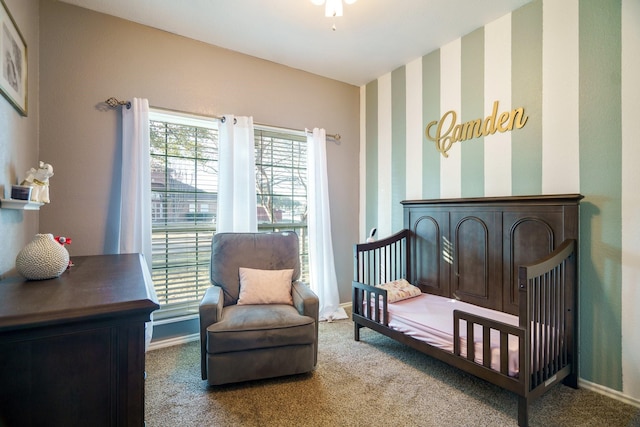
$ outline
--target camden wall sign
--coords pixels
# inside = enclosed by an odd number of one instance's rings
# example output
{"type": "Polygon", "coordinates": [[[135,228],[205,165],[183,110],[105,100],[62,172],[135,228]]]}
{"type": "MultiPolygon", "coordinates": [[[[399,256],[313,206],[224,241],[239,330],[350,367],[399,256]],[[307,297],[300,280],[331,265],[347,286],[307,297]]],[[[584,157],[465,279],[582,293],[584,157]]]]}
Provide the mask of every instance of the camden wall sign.
{"type": "Polygon", "coordinates": [[[428,124],[425,130],[425,135],[429,140],[434,142],[438,151],[447,159],[448,153],[454,143],[473,139],[494,134],[498,132],[502,133],[513,130],[514,128],[521,129],[526,123],[528,118],[525,114],[523,107],[503,112],[498,115],[499,101],[494,101],[492,113],[483,120],[480,118],[463,123],[457,123],[457,115],[455,111],[451,110],[445,113],[439,121],[433,121],[428,124]]]}

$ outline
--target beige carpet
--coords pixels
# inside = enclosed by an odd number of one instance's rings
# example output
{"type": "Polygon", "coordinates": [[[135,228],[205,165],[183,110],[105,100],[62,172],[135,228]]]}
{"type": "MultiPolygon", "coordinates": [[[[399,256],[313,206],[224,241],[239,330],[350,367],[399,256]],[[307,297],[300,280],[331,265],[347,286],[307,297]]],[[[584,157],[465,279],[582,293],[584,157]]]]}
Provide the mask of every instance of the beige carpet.
{"type": "MultiPolygon", "coordinates": [[[[517,398],[513,395],[367,329],[363,329],[360,342],[353,341],[353,324],[349,319],[320,325],[319,362],[315,372],[292,377],[210,388],[200,378],[199,341],[147,352],[146,367],[146,426],[416,426],[517,426],[517,398]]],[[[583,389],[575,390],[560,384],[535,402],[530,409],[530,426],[640,426],[640,409],[583,389]]]]}

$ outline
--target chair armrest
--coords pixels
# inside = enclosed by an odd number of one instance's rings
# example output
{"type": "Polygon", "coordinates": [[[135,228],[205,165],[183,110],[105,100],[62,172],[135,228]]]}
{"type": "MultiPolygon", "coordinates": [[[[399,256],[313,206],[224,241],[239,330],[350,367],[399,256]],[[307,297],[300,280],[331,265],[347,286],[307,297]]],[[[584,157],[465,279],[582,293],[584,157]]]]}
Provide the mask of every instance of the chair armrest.
{"type": "Polygon", "coordinates": [[[300,314],[313,318],[315,322],[315,336],[314,367],[317,363],[318,342],[319,316],[319,300],[316,294],[311,289],[309,286],[302,282],[297,281],[292,284],[292,292],[293,304],[300,314]]]}
{"type": "Polygon", "coordinates": [[[201,362],[202,380],[207,379],[206,364],[206,333],[207,327],[217,322],[221,319],[224,301],[222,288],[214,285],[207,289],[200,303],[199,308],[200,335],[201,349],[201,362]]]}
{"type": "Polygon", "coordinates": [[[317,295],[307,285],[299,281],[297,281],[292,284],[292,290],[293,304],[300,314],[311,317],[318,323],[319,309],[319,301],[317,295]]]}
{"type": "Polygon", "coordinates": [[[218,322],[221,317],[224,300],[223,295],[222,288],[213,285],[207,289],[200,303],[199,308],[200,322],[204,329],[214,323],[218,322]]]}

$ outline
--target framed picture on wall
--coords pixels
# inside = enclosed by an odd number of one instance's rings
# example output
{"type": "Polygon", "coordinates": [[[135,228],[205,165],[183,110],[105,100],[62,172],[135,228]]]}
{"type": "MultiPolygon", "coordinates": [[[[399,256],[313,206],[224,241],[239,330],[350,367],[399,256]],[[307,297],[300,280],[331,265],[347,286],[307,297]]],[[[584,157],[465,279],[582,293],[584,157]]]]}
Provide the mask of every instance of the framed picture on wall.
{"type": "Polygon", "coordinates": [[[0,92],[17,110],[23,116],[27,116],[27,46],[6,5],[4,0],[0,0],[0,92]]]}

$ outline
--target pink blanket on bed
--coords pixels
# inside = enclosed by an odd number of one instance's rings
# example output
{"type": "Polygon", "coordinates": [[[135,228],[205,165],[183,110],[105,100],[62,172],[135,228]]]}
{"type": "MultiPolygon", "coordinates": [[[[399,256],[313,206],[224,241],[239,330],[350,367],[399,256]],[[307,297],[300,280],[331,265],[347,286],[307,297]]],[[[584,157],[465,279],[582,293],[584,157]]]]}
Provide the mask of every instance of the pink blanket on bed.
{"type": "MultiPolygon", "coordinates": [[[[423,294],[416,297],[393,303],[388,305],[389,319],[389,326],[398,331],[446,351],[453,352],[453,311],[456,309],[512,325],[518,327],[518,317],[505,313],[480,307],[467,303],[429,294],[423,294]]],[[[509,376],[518,376],[518,341],[516,337],[509,335],[509,376]]],[[[499,331],[491,330],[491,368],[500,371],[499,331]]],[[[483,364],[482,337],[482,328],[477,324],[474,329],[475,347],[475,362],[483,364]]],[[[466,358],[466,322],[463,321],[460,328],[461,342],[461,353],[466,358]]]]}

